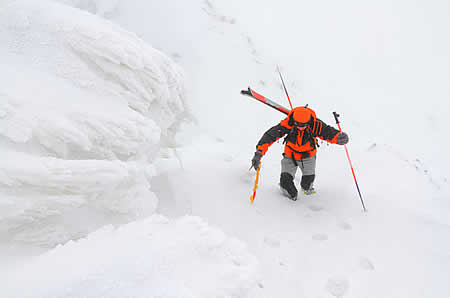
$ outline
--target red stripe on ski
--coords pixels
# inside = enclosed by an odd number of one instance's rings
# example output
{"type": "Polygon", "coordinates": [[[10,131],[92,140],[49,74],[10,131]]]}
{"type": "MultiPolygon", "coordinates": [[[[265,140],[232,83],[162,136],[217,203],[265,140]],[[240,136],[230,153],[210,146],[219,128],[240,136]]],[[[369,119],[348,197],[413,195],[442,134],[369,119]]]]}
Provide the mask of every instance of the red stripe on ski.
{"type": "Polygon", "coordinates": [[[268,99],[262,95],[258,93],[252,89],[250,89],[250,91],[253,97],[258,100],[286,114],[289,114],[290,110],[268,99]]]}
{"type": "Polygon", "coordinates": [[[255,98],[265,103],[267,102],[265,97],[262,95],[258,93],[251,89],[250,89],[253,96],[255,98]]]}
{"type": "Polygon", "coordinates": [[[277,109],[286,114],[289,114],[290,110],[286,109],[282,107],[278,107],[277,109]]]}
{"type": "Polygon", "coordinates": [[[287,115],[290,113],[290,110],[268,99],[262,95],[256,92],[249,87],[248,90],[243,90],[242,89],[241,94],[250,96],[251,97],[283,113],[287,115]]]}

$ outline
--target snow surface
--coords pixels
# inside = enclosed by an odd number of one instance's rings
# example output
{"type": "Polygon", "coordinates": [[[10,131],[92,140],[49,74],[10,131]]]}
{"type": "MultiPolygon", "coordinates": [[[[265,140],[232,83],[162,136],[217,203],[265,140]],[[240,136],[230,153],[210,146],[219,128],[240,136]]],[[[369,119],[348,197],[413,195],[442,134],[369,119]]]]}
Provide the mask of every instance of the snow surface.
{"type": "Polygon", "coordinates": [[[52,250],[27,264],[27,269],[20,268],[9,273],[14,277],[12,284],[6,284],[7,297],[182,297],[215,297],[219,291],[223,297],[242,297],[254,284],[253,278],[256,268],[256,258],[248,253],[241,242],[225,236],[222,231],[209,227],[202,219],[190,216],[178,219],[172,222],[161,216],[153,216],[144,220],[134,222],[116,229],[109,226],[103,228],[76,242],[69,242],[52,250]],[[23,288],[23,281],[27,281],[27,286],[23,288]],[[198,271],[192,274],[196,267],[198,271]]]}
{"type": "Polygon", "coordinates": [[[450,297],[450,192],[448,180],[449,157],[447,153],[450,103],[450,7],[448,1],[294,1],[212,1],[64,0],[54,1],[0,0],[0,155],[0,297],[434,297],[450,297]],[[248,86],[287,107],[275,66],[281,67],[293,105],[309,104],[326,123],[333,124],[333,110],[341,114],[342,128],[351,135],[348,147],[368,212],[363,213],[343,147],[322,145],[318,153],[316,195],[293,202],[279,195],[278,184],[282,144],[275,143],[264,158],[255,204],[249,202],[255,174],[247,169],[256,143],[264,131],[281,120],[283,115],[238,94],[248,86]]]}

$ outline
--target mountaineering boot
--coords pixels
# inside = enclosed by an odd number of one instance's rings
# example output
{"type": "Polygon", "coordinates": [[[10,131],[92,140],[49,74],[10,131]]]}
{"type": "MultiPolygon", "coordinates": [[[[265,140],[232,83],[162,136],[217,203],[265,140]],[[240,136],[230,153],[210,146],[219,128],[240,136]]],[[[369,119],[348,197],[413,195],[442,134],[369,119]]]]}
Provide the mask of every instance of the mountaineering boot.
{"type": "Polygon", "coordinates": [[[290,199],[296,201],[298,192],[294,184],[292,175],[288,173],[281,173],[280,180],[280,188],[285,195],[290,199]]]}
{"type": "Polygon", "coordinates": [[[315,193],[315,189],[313,187],[313,182],[315,178],[315,177],[314,173],[313,175],[303,175],[301,181],[300,186],[301,184],[301,189],[305,195],[310,195],[315,193]]]}
{"type": "Polygon", "coordinates": [[[306,190],[302,188],[302,190],[305,195],[309,195],[317,193],[316,192],[315,190],[312,186],[312,184],[309,189],[306,190]]]}

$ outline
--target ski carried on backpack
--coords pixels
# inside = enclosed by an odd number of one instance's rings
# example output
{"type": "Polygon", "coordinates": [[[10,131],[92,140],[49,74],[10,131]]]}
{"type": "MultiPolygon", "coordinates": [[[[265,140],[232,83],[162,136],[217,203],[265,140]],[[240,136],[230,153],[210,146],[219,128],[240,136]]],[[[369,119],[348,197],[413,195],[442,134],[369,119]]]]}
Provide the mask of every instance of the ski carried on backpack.
{"type": "Polygon", "coordinates": [[[290,110],[276,103],[260,94],[248,87],[248,90],[241,90],[240,94],[245,95],[246,95],[259,101],[283,113],[287,115],[289,114],[290,110]]]}

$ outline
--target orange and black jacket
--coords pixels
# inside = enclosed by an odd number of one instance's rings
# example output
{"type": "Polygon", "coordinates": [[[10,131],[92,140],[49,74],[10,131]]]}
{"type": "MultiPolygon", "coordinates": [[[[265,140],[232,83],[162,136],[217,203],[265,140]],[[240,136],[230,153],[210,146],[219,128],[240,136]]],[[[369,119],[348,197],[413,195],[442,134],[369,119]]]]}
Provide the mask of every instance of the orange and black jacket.
{"type": "Polygon", "coordinates": [[[337,136],[340,132],[338,130],[326,124],[318,118],[316,118],[314,113],[307,128],[302,131],[295,127],[292,112],[287,117],[278,124],[266,131],[256,146],[256,150],[263,155],[267,152],[269,146],[279,139],[286,135],[284,142],[285,146],[284,150],[284,154],[295,160],[301,160],[315,155],[317,151],[316,137],[333,144],[337,144],[337,136]]]}

